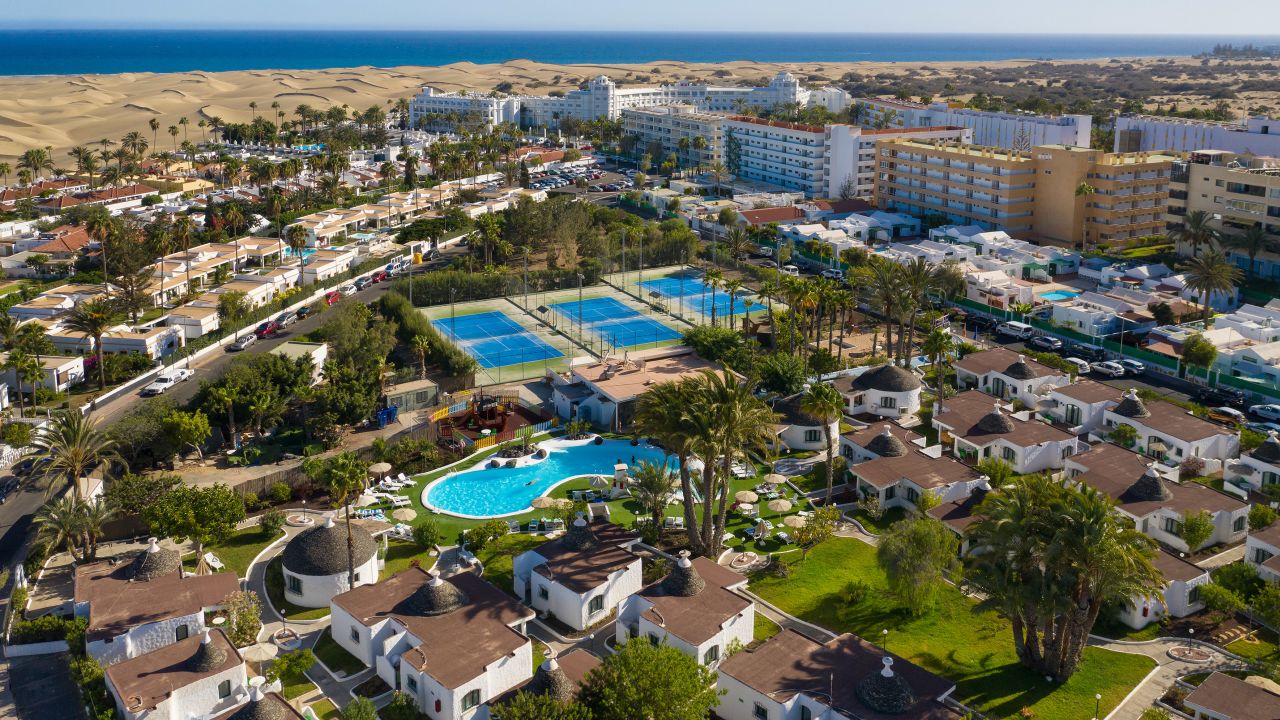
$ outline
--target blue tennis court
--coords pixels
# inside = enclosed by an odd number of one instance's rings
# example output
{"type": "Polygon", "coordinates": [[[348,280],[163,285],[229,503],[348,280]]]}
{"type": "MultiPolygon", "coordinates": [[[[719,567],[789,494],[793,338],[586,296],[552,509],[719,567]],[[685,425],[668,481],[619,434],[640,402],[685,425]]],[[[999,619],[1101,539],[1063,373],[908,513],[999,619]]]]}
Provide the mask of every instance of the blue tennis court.
{"type": "Polygon", "coordinates": [[[549,306],[572,323],[582,322],[583,331],[615,347],[634,347],[647,344],[678,339],[681,335],[677,331],[651,318],[642,315],[634,309],[611,297],[599,297],[584,300],[580,303],[575,300],[561,302],[549,306]],[[579,307],[581,307],[581,318],[579,318],[579,307]]]}
{"type": "Polygon", "coordinates": [[[718,316],[730,316],[745,312],[746,308],[740,295],[731,297],[727,292],[719,290],[711,291],[709,287],[696,277],[688,276],[682,277],[676,276],[643,281],[639,283],[646,291],[655,292],[668,299],[678,301],[683,309],[699,309],[702,314],[710,316],[713,306],[718,316]]]}
{"type": "Polygon", "coordinates": [[[531,333],[502,312],[490,311],[451,318],[447,317],[432,321],[433,326],[476,360],[482,368],[489,369],[562,357],[564,354],[531,333]]]}

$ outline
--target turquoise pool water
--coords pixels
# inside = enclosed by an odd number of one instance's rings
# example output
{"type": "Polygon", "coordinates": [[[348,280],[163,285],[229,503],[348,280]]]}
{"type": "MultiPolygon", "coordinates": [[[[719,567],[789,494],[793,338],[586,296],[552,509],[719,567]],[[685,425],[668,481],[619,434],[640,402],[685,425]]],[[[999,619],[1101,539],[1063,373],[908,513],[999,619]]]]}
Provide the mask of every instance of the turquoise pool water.
{"type": "MultiPolygon", "coordinates": [[[[312,255],[316,254],[316,248],[303,248],[300,252],[304,260],[312,255]]],[[[298,254],[290,247],[283,248],[283,253],[285,257],[294,257],[298,254]]]]}
{"type": "MultiPolygon", "coordinates": [[[[587,475],[601,475],[612,477],[614,464],[621,462],[633,465],[645,460],[661,464],[665,456],[664,450],[644,444],[633,447],[629,440],[606,440],[601,445],[589,444],[556,448],[557,441],[546,441],[539,446],[550,449],[548,458],[534,464],[516,468],[483,468],[464,471],[435,482],[426,491],[425,504],[447,513],[474,518],[488,518],[519,513],[530,509],[531,502],[564,480],[587,475]]],[[[673,458],[668,462],[671,468],[677,468],[677,461],[673,458]]]]}
{"type": "Polygon", "coordinates": [[[1058,301],[1069,300],[1080,295],[1080,292],[1057,290],[1051,292],[1043,293],[1038,296],[1044,299],[1051,301],[1058,301]]]}

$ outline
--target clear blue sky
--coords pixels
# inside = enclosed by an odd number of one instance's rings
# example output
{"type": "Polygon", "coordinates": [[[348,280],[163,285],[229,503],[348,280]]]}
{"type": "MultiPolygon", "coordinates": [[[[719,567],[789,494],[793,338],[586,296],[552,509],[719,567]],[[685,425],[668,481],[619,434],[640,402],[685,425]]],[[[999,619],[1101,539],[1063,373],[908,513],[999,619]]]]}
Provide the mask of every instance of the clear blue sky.
{"type": "Polygon", "coordinates": [[[542,30],[852,32],[1204,34],[1233,35],[1280,33],[1280,1],[1268,0],[1071,0],[1043,3],[1036,0],[910,0],[902,5],[878,0],[830,0],[793,5],[775,0],[483,0],[474,3],[431,0],[224,0],[192,3],[186,0],[56,0],[52,2],[8,2],[5,7],[0,27],[95,28],[201,27],[206,28],[542,30]]]}

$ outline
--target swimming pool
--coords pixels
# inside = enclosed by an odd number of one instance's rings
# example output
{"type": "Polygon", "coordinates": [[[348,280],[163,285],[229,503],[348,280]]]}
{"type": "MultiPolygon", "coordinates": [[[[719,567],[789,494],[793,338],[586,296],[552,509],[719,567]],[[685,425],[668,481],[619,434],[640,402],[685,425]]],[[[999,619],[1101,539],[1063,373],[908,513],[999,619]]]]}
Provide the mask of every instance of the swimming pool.
{"type": "MultiPolygon", "coordinates": [[[[598,446],[589,440],[577,441],[554,439],[537,443],[538,447],[548,450],[548,457],[514,468],[488,468],[491,457],[481,461],[471,468],[436,480],[424,489],[422,499],[424,506],[449,514],[469,518],[490,518],[521,513],[531,509],[531,502],[565,480],[588,475],[602,475],[611,479],[614,464],[621,462],[633,465],[642,461],[661,463],[665,456],[664,450],[645,444],[633,447],[628,440],[606,440],[598,446]]],[[[677,460],[673,458],[668,463],[673,470],[677,467],[677,460]]]]}
{"type": "MultiPolygon", "coordinates": [[[[305,260],[316,253],[317,249],[308,247],[302,249],[300,253],[305,263],[305,260]]],[[[296,257],[299,253],[299,252],[290,247],[283,247],[283,256],[287,258],[296,257]]]]}
{"type": "Polygon", "coordinates": [[[1056,290],[1049,292],[1040,294],[1039,297],[1051,301],[1062,301],[1072,299],[1082,294],[1074,291],[1056,290]]]}

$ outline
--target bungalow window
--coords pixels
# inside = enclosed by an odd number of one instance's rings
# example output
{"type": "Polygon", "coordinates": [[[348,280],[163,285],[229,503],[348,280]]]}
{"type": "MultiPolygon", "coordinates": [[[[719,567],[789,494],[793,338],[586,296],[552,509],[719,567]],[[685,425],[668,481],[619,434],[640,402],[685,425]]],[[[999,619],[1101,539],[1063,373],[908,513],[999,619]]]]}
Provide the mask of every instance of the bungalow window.
{"type": "Polygon", "coordinates": [[[478,706],[480,703],[480,689],[474,689],[469,692],[463,697],[462,704],[462,710],[465,711],[478,706]]]}
{"type": "Polygon", "coordinates": [[[704,653],[703,664],[710,666],[719,660],[719,645],[713,645],[704,653]]]}
{"type": "Polygon", "coordinates": [[[806,430],[804,436],[804,442],[817,442],[821,440],[822,436],[820,430],[806,430]]]}
{"type": "Polygon", "coordinates": [[[1245,516],[1241,516],[1236,518],[1233,524],[1233,532],[1242,532],[1245,528],[1246,523],[1247,519],[1245,516]]]}
{"type": "Polygon", "coordinates": [[[1200,602],[1200,586],[1198,585],[1190,588],[1187,600],[1189,605],[1194,605],[1200,602]]]}
{"type": "Polygon", "coordinates": [[[884,495],[885,500],[893,499],[896,495],[896,486],[891,486],[885,490],[884,495]]]}
{"type": "Polygon", "coordinates": [[[1003,460],[1008,461],[1014,461],[1016,457],[1016,453],[1012,448],[1004,447],[1001,451],[1001,456],[1003,460]]]}
{"type": "Polygon", "coordinates": [[[754,705],[753,717],[759,720],[768,720],[769,716],[767,708],[757,702],[754,705]]]}
{"type": "Polygon", "coordinates": [[[545,600],[549,599],[549,594],[548,590],[546,586],[539,586],[538,591],[538,595],[540,599],[545,600]]]}
{"type": "Polygon", "coordinates": [[[178,625],[175,630],[175,641],[181,641],[187,639],[189,636],[189,629],[188,625],[184,623],[185,624],[178,625]]]}
{"type": "Polygon", "coordinates": [[[218,686],[218,695],[220,699],[224,699],[230,696],[231,692],[231,680],[223,680],[218,686]]]}
{"type": "Polygon", "coordinates": [[[813,720],[812,711],[806,706],[802,705],[800,709],[800,720],[813,720]]]}
{"type": "Polygon", "coordinates": [[[1272,552],[1259,548],[1255,548],[1254,553],[1254,558],[1253,560],[1255,564],[1261,564],[1265,562],[1273,556],[1272,552]]]}
{"type": "Polygon", "coordinates": [[[418,687],[417,681],[415,677],[409,676],[406,683],[408,690],[412,693],[417,693],[418,687]]]}
{"type": "Polygon", "coordinates": [[[1181,524],[1174,518],[1164,518],[1163,525],[1163,530],[1168,533],[1177,535],[1179,533],[1181,524]]]}
{"type": "Polygon", "coordinates": [[[913,503],[917,501],[919,497],[919,493],[913,488],[908,487],[905,494],[907,500],[913,503]]]}
{"type": "Polygon", "coordinates": [[[588,609],[589,614],[592,614],[600,612],[604,609],[604,595],[594,596],[589,602],[588,609]]]}
{"type": "Polygon", "coordinates": [[[286,575],[287,587],[289,593],[298,595],[302,595],[302,586],[300,578],[290,575],[286,575]]]}
{"type": "Polygon", "coordinates": [[[350,631],[350,637],[352,642],[359,645],[360,639],[360,635],[357,629],[353,626],[350,631]]]}
{"type": "Polygon", "coordinates": [[[1264,485],[1280,483],[1280,474],[1268,471],[1264,471],[1262,474],[1262,484],[1264,485]]]}
{"type": "Polygon", "coordinates": [[[896,398],[890,397],[882,397],[880,403],[880,407],[887,409],[896,409],[896,398]]]}
{"type": "Polygon", "coordinates": [[[360,582],[361,578],[361,574],[359,572],[355,572],[357,573],[354,573],[354,579],[356,582],[360,582]]]}

